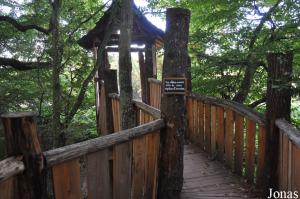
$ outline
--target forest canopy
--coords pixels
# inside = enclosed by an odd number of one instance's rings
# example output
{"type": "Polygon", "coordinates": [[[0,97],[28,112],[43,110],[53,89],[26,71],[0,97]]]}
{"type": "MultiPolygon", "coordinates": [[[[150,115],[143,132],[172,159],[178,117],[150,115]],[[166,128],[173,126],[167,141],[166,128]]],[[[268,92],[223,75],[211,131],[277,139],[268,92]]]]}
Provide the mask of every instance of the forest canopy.
{"type": "MultiPolygon", "coordinates": [[[[0,113],[11,111],[37,111],[41,133],[46,139],[50,136],[63,136],[64,143],[80,141],[97,135],[95,121],[95,97],[92,72],[95,65],[93,59],[92,52],[85,50],[78,45],[77,41],[91,29],[111,4],[110,0],[97,1],[91,0],[80,1],[76,0],[63,1],[59,0],[0,0],[0,113]]],[[[293,66],[293,113],[292,117],[295,124],[300,125],[299,95],[300,91],[300,0],[242,0],[234,1],[214,0],[143,0],[145,6],[139,8],[147,16],[155,16],[164,19],[166,7],[182,7],[190,9],[192,14],[190,27],[189,52],[191,58],[193,91],[195,92],[239,102],[264,112],[267,77],[267,68],[266,55],[270,52],[290,52],[294,53],[293,66]]],[[[137,61],[133,59],[134,83],[139,82],[137,61]]],[[[117,57],[111,54],[110,59],[112,65],[117,65],[117,57]]],[[[159,63],[164,52],[157,53],[159,63]]],[[[137,97],[139,88],[137,84],[135,91],[137,97]]],[[[49,143],[50,146],[58,143],[49,143]]]]}

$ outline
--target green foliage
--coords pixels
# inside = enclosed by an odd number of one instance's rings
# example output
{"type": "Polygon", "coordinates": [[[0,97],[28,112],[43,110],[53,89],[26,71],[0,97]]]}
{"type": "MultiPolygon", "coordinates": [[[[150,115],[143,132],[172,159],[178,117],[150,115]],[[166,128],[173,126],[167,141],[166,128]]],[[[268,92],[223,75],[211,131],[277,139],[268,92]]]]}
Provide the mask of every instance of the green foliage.
{"type": "MultiPolygon", "coordinates": [[[[61,80],[62,96],[61,100],[62,114],[62,126],[67,115],[68,115],[76,100],[84,80],[93,68],[93,61],[91,53],[84,50],[77,44],[77,40],[90,29],[94,26],[103,13],[101,1],[93,1],[89,0],[79,1],[72,1],[63,1],[62,8],[60,15],[60,37],[62,56],[61,80]]],[[[52,73],[51,69],[24,71],[17,71],[13,69],[0,68],[0,112],[15,111],[37,111],[39,114],[39,120],[40,131],[44,137],[51,137],[50,129],[52,114],[52,73]]],[[[25,32],[18,31],[11,25],[4,22],[0,22],[0,53],[2,57],[12,57],[19,60],[27,62],[33,62],[38,61],[51,62],[50,56],[51,50],[51,36],[46,35],[35,30],[29,30],[25,32]]],[[[34,24],[44,28],[48,28],[52,11],[48,1],[22,1],[22,3],[16,3],[19,1],[9,1],[3,0],[0,4],[0,15],[3,15],[12,17],[22,24],[34,24]]],[[[72,122],[65,131],[67,135],[69,142],[77,141],[96,136],[95,111],[95,97],[93,84],[90,82],[82,105],[72,122]]]]}

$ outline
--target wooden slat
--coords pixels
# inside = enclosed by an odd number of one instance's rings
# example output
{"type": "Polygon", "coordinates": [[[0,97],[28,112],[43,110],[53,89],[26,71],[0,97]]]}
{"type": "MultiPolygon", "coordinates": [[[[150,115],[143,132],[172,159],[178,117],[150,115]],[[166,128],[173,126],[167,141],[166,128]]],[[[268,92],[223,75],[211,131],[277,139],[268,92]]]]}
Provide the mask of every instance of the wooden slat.
{"type": "Polygon", "coordinates": [[[4,181],[0,183],[0,198],[7,199],[12,199],[16,198],[14,196],[14,193],[15,195],[17,190],[13,190],[14,186],[13,185],[15,179],[13,178],[15,177],[11,177],[9,178],[4,181]]]}
{"type": "Polygon", "coordinates": [[[113,198],[115,199],[130,198],[131,196],[131,178],[132,172],[131,174],[132,168],[131,169],[132,164],[132,141],[129,142],[117,145],[114,148],[114,154],[115,158],[113,162],[113,198]]]}
{"type": "Polygon", "coordinates": [[[53,178],[54,194],[56,199],[81,199],[82,197],[80,182],[80,166],[79,161],[80,160],[77,159],[69,161],[52,167],[53,178]]]}
{"type": "Polygon", "coordinates": [[[112,190],[110,176],[109,157],[109,153],[108,149],[104,149],[104,150],[94,153],[88,155],[87,158],[87,176],[88,198],[91,199],[98,199],[100,195],[102,198],[106,198],[108,199],[112,198],[112,190]]]}
{"type": "Polygon", "coordinates": [[[134,139],[133,142],[133,156],[132,175],[132,198],[143,198],[145,187],[145,174],[146,154],[146,136],[142,136],[142,137],[134,139]]]}
{"type": "Polygon", "coordinates": [[[234,169],[237,174],[242,175],[243,160],[244,142],[244,119],[240,114],[236,113],[235,116],[236,116],[235,121],[235,159],[234,161],[235,165],[234,169]]]}
{"type": "Polygon", "coordinates": [[[248,179],[249,183],[253,183],[254,173],[254,166],[255,156],[254,158],[255,150],[255,122],[249,119],[247,119],[247,142],[246,146],[247,150],[246,157],[246,178],[248,179]]]}
{"type": "Polygon", "coordinates": [[[278,146],[279,148],[278,152],[279,154],[278,161],[277,165],[278,163],[278,177],[279,183],[278,181],[279,188],[280,190],[284,190],[282,188],[282,153],[283,149],[282,151],[283,147],[282,145],[283,141],[283,133],[284,132],[280,131],[279,138],[279,146],[278,146]]]}
{"type": "Polygon", "coordinates": [[[264,126],[259,125],[259,129],[258,146],[259,144],[258,159],[257,175],[257,179],[256,183],[257,187],[263,189],[265,186],[266,181],[265,180],[265,164],[266,158],[265,154],[266,140],[266,131],[264,126]]]}
{"type": "Polygon", "coordinates": [[[158,170],[157,169],[158,159],[159,139],[159,132],[153,134],[147,135],[147,165],[146,169],[147,171],[146,180],[146,184],[145,197],[148,198],[155,198],[156,192],[157,174],[158,170]]]}
{"type": "Polygon", "coordinates": [[[199,128],[199,139],[198,144],[199,144],[201,149],[204,149],[204,107],[202,102],[200,101],[199,100],[197,104],[198,108],[197,106],[198,112],[199,128]]]}
{"type": "Polygon", "coordinates": [[[233,164],[233,142],[234,118],[233,111],[229,110],[226,110],[226,122],[225,139],[225,152],[226,158],[225,156],[226,161],[226,165],[232,168],[233,164]]]}
{"type": "Polygon", "coordinates": [[[195,143],[197,139],[198,141],[198,128],[199,130],[198,125],[198,119],[197,114],[198,116],[197,101],[195,100],[193,100],[192,105],[193,117],[193,121],[192,138],[191,138],[195,143]]]}
{"type": "Polygon", "coordinates": [[[188,125],[188,136],[190,139],[192,135],[193,125],[193,112],[192,108],[193,102],[192,98],[188,97],[187,98],[187,109],[188,125]]]}
{"type": "Polygon", "coordinates": [[[298,191],[299,193],[300,187],[300,155],[300,148],[299,148],[294,145],[293,144],[292,151],[292,180],[291,187],[292,191],[298,191]]]}
{"type": "Polygon", "coordinates": [[[224,127],[224,108],[222,107],[218,107],[217,110],[217,128],[218,150],[218,159],[221,161],[223,161],[224,157],[224,139],[225,137],[224,132],[225,134],[224,127]]]}
{"type": "Polygon", "coordinates": [[[210,155],[211,153],[211,111],[210,104],[205,104],[205,151],[209,153],[210,155]]]}
{"type": "Polygon", "coordinates": [[[216,137],[216,124],[217,126],[216,121],[216,106],[211,106],[211,152],[214,157],[216,153],[216,146],[217,142],[216,137]]]}
{"type": "Polygon", "coordinates": [[[281,132],[280,135],[280,147],[279,166],[279,186],[280,190],[288,190],[288,170],[289,164],[288,166],[289,160],[288,162],[289,156],[288,154],[289,150],[289,140],[287,135],[281,132]]]}

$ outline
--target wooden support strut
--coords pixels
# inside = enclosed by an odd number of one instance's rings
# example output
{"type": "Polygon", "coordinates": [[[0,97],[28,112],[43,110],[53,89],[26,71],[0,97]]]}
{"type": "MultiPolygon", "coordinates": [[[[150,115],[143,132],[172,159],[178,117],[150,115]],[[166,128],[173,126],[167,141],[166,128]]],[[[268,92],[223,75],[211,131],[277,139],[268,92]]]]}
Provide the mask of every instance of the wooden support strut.
{"type": "Polygon", "coordinates": [[[22,155],[24,164],[26,169],[23,175],[18,175],[15,179],[13,190],[14,198],[27,199],[38,199],[42,197],[44,193],[43,190],[44,181],[43,178],[44,160],[38,138],[37,133],[37,126],[34,118],[37,114],[30,112],[22,112],[18,113],[11,113],[0,115],[4,126],[4,131],[6,143],[6,150],[8,156],[15,156],[22,155]]]}

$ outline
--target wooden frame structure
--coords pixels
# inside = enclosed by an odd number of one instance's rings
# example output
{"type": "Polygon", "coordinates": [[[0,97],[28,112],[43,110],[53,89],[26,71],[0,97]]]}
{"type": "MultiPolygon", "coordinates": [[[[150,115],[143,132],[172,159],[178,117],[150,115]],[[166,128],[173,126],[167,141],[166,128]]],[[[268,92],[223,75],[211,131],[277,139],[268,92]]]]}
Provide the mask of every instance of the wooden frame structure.
{"type": "MultiPolygon", "coordinates": [[[[164,42],[164,32],[152,24],[143,14],[137,7],[134,3],[132,7],[133,15],[132,44],[136,46],[131,48],[131,52],[139,52],[139,60],[140,74],[142,94],[142,102],[149,103],[150,98],[149,93],[149,89],[147,81],[148,78],[157,77],[156,54],[156,50],[162,47],[164,42]]],[[[111,20],[114,20],[116,25],[111,25],[114,24],[110,22],[110,18],[113,12],[113,9],[117,9],[119,7],[111,5],[110,7],[104,14],[96,24],[96,26],[92,29],[84,36],[78,41],[79,45],[88,50],[94,50],[94,54],[96,52],[94,49],[101,45],[104,40],[105,35],[107,31],[113,29],[113,30],[102,57],[98,57],[97,59],[101,59],[100,62],[104,66],[101,68],[109,69],[110,67],[108,62],[107,53],[110,52],[118,52],[119,39],[120,13],[116,12],[116,16],[111,20]]],[[[99,89],[98,91],[96,87],[96,93],[99,93],[99,89]]],[[[98,75],[95,79],[98,80],[98,75]]],[[[100,74],[100,71],[97,72],[100,74]]]]}

